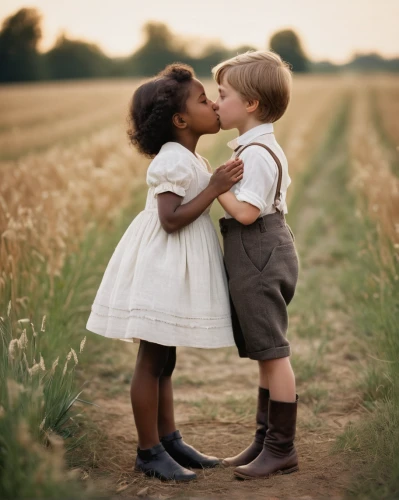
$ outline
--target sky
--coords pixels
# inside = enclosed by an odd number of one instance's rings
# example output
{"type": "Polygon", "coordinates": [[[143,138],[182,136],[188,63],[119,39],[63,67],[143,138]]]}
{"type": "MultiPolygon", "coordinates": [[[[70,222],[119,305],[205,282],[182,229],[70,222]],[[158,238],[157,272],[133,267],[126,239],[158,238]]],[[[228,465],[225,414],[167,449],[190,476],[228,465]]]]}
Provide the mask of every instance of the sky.
{"type": "Polygon", "coordinates": [[[108,56],[122,56],[130,54],[143,43],[142,27],[147,21],[152,20],[166,23],[175,34],[189,37],[194,48],[207,40],[217,40],[226,46],[232,48],[242,45],[250,45],[257,49],[268,49],[268,41],[273,33],[281,29],[293,28],[300,37],[306,53],[314,60],[328,60],[338,63],[347,62],[353,54],[375,51],[387,57],[399,56],[399,0],[202,0],[198,1],[182,0],[33,0],[29,2],[21,0],[0,0],[0,22],[23,6],[37,8],[42,14],[43,39],[40,50],[46,50],[52,46],[60,32],[65,31],[69,36],[97,43],[108,56]]]}

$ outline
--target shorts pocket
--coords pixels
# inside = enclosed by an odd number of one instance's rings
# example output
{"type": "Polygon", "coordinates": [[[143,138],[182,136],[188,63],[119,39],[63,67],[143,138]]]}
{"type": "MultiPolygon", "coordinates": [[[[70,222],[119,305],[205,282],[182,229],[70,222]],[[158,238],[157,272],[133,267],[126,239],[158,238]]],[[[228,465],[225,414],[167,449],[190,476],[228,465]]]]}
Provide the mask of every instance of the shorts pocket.
{"type": "Polygon", "coordinates": [[[242,250],[244,257],[252,266],[257,272],[261,272],[267,264],[273,249],[273,244],[265,239],[256,224],[253,226],[242,227],[240,235],[242,250]]]}
{"type": "Polygon", "coordinates": [[[280,245],[275,247],[265,267],[262,272],[263,280],[266,286],[275,287],[280,290],[286,304],[288,305],[294,295],[296,286],[298,279],[298,273],[299,269],[298,258],[295,247],[293,243],[280,245]]]}

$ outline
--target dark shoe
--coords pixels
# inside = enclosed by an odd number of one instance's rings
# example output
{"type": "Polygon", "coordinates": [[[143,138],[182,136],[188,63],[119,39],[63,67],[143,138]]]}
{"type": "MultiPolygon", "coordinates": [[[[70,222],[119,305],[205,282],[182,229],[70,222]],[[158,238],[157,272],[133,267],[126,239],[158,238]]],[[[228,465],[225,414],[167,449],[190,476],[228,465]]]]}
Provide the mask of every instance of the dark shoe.
{"type": "Polygon", "coordinates": [[[257,458],[247,465],[238,467],[234,470],[234,475],[241,479],[250,479],[265,478],[275,474],[287,474],[298,471],[298,461],[294,443],[296,424],[298,395],[296,398],[296,403],[270,401],[269,406],[269,413],[268,428],[262,451],[257,458]]]}
{"type": "Polygon", "coordinates": [[[219,458],[205,455],[199,452],[193,447],[185,443],[180,433],[177,429],[175,432],[161,438],[161,442],[169,455],[179,464],[184,467],[201,468],[211,468],[220,464],[219,458]]]}
{"type": "Polygon", "coordinates": [[[254,460],[261,452],[263,448],[263,443],[266,435],[268,416],[268,407],[270,395],[269,394],[269,390],[259,387],[258,394],[258,398],[256,418],[256,422],[257,426],[254,440],[246,449],[236,456],[227,458],[222,461],[222,464],[226,466],[233,466],[235,467],[248,464],[254,460]]]}
{"type": "Polygon", "coordinates": [[[162,480],[174,480],[180,482],[193,480],[197,477],[195,473],[184,468],[177,463],[165,450],[162,444],[160,444],[148,449],[142,450],[138,448],[135,466],[135,470],[143,472],[148,476],[155,477],[162,480]]]}

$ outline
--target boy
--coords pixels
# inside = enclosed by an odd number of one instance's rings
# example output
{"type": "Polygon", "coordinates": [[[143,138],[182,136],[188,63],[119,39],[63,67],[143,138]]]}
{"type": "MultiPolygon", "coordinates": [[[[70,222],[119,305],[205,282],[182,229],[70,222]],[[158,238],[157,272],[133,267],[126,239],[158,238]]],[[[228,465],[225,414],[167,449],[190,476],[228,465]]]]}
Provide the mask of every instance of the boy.
{"type": "Polygon", "coordinates": [[[283,115],[289,103],[292,79],[290,70],[276,53],[256,51],[243,54],[221,63],[212,70],[219,87],[219,96],[216,103],[222,129],[238,129],[239,137],[228,144],[234,151],[234,156],[241,156],[245,166],[243,179],[230,190],[217,198],[227,214],[219,221],[224,242],[224,253],[232,304],[233,326],[235,340],[240,356],[258,361],[259,369],[258,401],[256,418],[257,428],[253,443],[239,455],[223,460],[224,465],[235,466],[234,475],[242,479],[264,478],[276,473],[290,473],[298,470],[298,461],[294,443],[298,398],[296,394],[295,377],[289,360],[290,348],[286,335],[288,324],[287,306],[293,297],[298,277],[298,260],[291,231],[285,221],[287,189],[290,183],[286,158],[273,133],[273,123],[283,115]]]}

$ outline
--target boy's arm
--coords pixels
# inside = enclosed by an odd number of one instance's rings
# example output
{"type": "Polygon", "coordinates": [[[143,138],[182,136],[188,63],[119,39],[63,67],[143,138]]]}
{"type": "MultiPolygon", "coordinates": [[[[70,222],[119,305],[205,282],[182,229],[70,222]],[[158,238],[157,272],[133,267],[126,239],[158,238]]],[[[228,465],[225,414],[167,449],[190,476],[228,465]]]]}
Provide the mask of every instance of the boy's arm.
{"type": "Polygon", "coordinates": [[[243,225],[248,225],[253,223],[267,207],[266,200],[273,186],[278,174],[277,166],[274,160],[263,148],[256,147],[245,149],[241,155],[244,165],[244,173],[242,181],[237,185],[237,189],[222,194],[218,196],[218,200],[227,213],[243,225]]]}
{"type": "Polygon", "coordinates": [[[234,194],[230,191],[228,191],[218,196],[218,200],[226,212],[232,217],[242,224],[247,225],[251,224],[259,217],[260,213],[260,209],[249,203],[242,201],[238,201],[234,194]]]}

